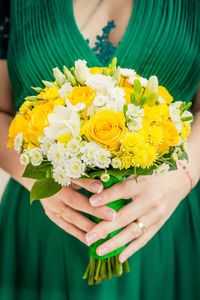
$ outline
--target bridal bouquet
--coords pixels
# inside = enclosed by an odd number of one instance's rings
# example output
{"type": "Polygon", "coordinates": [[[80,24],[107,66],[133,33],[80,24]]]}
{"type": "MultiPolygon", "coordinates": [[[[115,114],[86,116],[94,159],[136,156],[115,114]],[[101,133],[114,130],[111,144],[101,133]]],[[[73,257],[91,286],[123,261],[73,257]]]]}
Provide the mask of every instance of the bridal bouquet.
{"type": "MultiPolygon", "coordinates": [[[[175,102],[165,87],[159,85],[157,77],[152,75],[149,79],[139,76],[134,70],[117,67],[115,58],[107,68],[88,68],[85,60],[77,60],[70,70],[64,66],[62,72],[57,68],[53,69],[55,82],[43,81],[44,87],[33,87],[37,95],[27,97],[10,125],[8,147],[14,148],[20,155],[20,161],[26,168],[23,176],[36,179],[30,194],[30,201],[52,196],[64,186],[69,186],[71,178],[96,178],[101,180],[106,188],[117,182],[124,180],[128,176],[134,174],[136,181],[138,175],[150,175],[157,176],[176,169],[176,160],[187,159],[186,141],[189,134],[193,117],[187,109],[192,105],[181,101],[175,102]]],[[[96,254],[96,248],[121,230],[117,230],[108,235],[106,239],[98,241],[89,247],[90,261],[83,278],[89,278],[89,284],[99,283],[104,279],[122,275],[123,267],[118,260],[118,256],[125,246],[101,257],[96,254]]],[[[126,204],[125,200],[121,199],[107,205],[117,210],[126,204]]],[[[130,271],[127,260],[124,264],[126,272],[130,271]]],[[[92,220],[98,223],[101,219],[91,216],[92,220]]]]}

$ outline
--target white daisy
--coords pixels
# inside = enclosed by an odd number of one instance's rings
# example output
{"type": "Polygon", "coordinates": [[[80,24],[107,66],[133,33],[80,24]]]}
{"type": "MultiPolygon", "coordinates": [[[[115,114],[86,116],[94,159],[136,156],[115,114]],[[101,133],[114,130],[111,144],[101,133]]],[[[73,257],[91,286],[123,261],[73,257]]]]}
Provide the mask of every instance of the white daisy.
{"type": "Polygon", "coordinates": [[[40,148],[34,148],[28,153],[30,153],[31,161],[32,165],[34,166],[38,166],[42,163],[43,159],[43,157],[42,152],[40,148]]]}
{"type": "Polygon", "coordinates": [[[66,160],[66,157],[64,145],[60,143],[54,144],[52,144],[47,154],[48,160],[50,160],[52,163],[54,167],[59,166],[63,166],[66,160]]]}
{"type": "Polygon", "coordinates": [[[169,164],[163,163],[163,164],[153,171],[153,176],[159,176],[167,174],[169,172],[169,168],[170,168],[169,164]]]}
{"type": "Polygon", "coordinates": [[[142,117],[144,114],[144,109],[140,108],[140,107],[133,104],[128,104],[128,109],[126,113],[126,117],[131,118],[131,119],[134,118],[142,117]]]}
{"type": "Polygon", "coordinates": [[[142,119],[140,116],[139,118],[135,118],[130,120],[130,121],[127,122],[127,127],[128,127],[130,131],[137,131],[142,128],[142,119]]]}
{"type": "Polygon", "coordinates": [[[42,140],[42,141],[40,145],[41,148],[43,153],[46,155],[47,155],[50,148],[55,141],[52,139],[50,139],[46,137],[45,136],[42,140]]]}
{"type": "Polygon", "coordinates": [[[67,186],[70,185],[70,177],[69,177],[67,172],[65,168],[59,166],[59,167],[54,168],[53,173],[53,177],[55,181],[63,186],[67,186]]]}
{"type": "Polygon", "coordinates": [[[73,139],[69,141],[67,145],[67,151],[68,155],[73,156],[77,155],[80,152],[81,146],[80,142],[76,139],[73,139]]]}
{"type": "Polygon", "coordinates": [[[120,99],[118,100],[124,99],[124,97],[126,94],[124,90],[122,88],[118,87],[113,87],[115,88],[109,88],[108,91],[109,94],[112,99],[115,100],[116,98],[116,100],[120,99]]]}
{"type": "Polygon", "coordinates": [[[136,73],[136,71],[132,69],[124,68],[120,68],[120,75],[125,76],[123,77],[127,77],[134,76],[136,73]]]}
{"type": "Polygon", "coordinates": [[[66,166],[65,164],[66,168],[66,169],[68,173],[71,178],[80,178],[84,173],[85,169],[85,165],[80,159],[74,158],[72,158],[68,160],[66,166]]]}
{"type": "Polygon", "coordinates": [[[23,137],[22,133],[21,133],[17,134],[17,135],[14,140],[14,146],[15,150],[19,153],[21,153],[23,144],[23,137]]]}
{"type": "Polygon", "coordinates": [[[30,156],[26,153],[24,153],[20,155],[20,163],[25,166],[29,164],[30,162],[30,156]]]}
{"type": "Polygon", "coordinates": [[[82,112],[85,108],[86,107],[85,103],[77,103],[75,106],[76,111],[78,112],[82,112]]]}
{"type": "Polygon", "coordinates": [[[105,149],[100,149],[102,150],[98,150],[95,155],[95,163],[97,167],[102,168],[108,168],[111,162],[111,159],[109,157],[111,156],[110,152],[105,149]]]}
{"type": "Polygon", "coordinates": [[[83,156],[82,158],[84,162],[88,165],[96,163],[95,162],[95,155],[97,151],[102,149],[99,145],[94,142],[91,142],[87,143],[83,149],[83,156]]]}
{"type": "Polygon", "coordinates": [[[105,105],[109,100],[110,99],[106,96],[102,96],[104,95],[97,94],[97,95],[94,100],[93,103],[95,106],[101,107],[105,105]]]}

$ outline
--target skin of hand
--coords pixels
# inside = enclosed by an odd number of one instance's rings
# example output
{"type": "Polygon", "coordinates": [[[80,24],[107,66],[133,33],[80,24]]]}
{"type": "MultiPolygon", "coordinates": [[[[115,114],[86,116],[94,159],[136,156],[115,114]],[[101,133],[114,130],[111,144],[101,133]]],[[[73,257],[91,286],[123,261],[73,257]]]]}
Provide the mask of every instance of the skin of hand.
{"type": "MultiPolygon", "coordinates": [[[[62,188],[60,192],[53,196],[47,199],[42,199],[41,202],[44,208],[46,215],[55,223],[65,231],[78,238],[85,243],[84,237],[86,232],[90,230],[96,224],[84,216],[81,212],[84,212],[98,217],[105,220],[110,220],[117,214],[114,210],[106,206],[100,207],[92,207],[89,203],[89,199],[74,189],[73,187],[82,187],[94,193],[102,192],[104,186],[99,181],[86,179],[76,179],[71,186],[62,188]],[[56,217],[59,213],[61,217],[56,217]]],[[[23,178],[22,176],[24,168],[19,161],[19,155],[12,149],[6,147],[8,140],[8,132],[10,124],[15,113],[14,108],[13,101],[12,88],[9,79],[6,60],[0,60],[0,126],[1,130],[0,139],[0,168],[4,169],[9,175],[30,191],[33,184],[34,180],[27,178],[23,178]]]]}
{"type": "MultiPolygon", "coordinates": [[[[124,245],[127,245],[123,251],[119,254],[119,261],[123,262],[146,244],[159,230],[171,215],[184,197],[187,195],[191,188],[191,182],[185,171],[177,164],[178,169],[160,177],[150,176],[139,176],[137,184],[133,176],[128,177],[124,182],[118,183],[100,193],[90,197],[90,202],[92,206],[97,207],[121,198],[133,200],[118,211],[115,218],[112,222],[102,221],[92,228],[85,236],[88,245],[92,244],[97,240],[106,238],[109,233],[118,229],[122,228],[122,231],[98,247],[96,253],[101,256],[106,254],[124,245]],[[137,220],[145,225],[145,232],[133,221],[137,220]]],[[[200,146],[200,113],[197,113],[194,120],[190,137],[188,143],[189,162],[187,164],[187,168],[190,174],[192,182],[192,188],[196,185],[199,179],[200,173],[200,167],[198,150],[200,146]]]]}

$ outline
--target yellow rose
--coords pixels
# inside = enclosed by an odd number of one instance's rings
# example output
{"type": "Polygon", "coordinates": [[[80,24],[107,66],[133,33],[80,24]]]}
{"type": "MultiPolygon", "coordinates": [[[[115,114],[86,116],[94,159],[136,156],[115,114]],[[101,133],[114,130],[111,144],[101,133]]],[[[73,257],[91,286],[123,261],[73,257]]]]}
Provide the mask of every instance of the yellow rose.
{"type": "Polygon", "coordinates": [[[91,88],[87,86],[81,87],[82,86],[78,86],[73,88],[72,92],[67,95],[67,100],[68,98],[72,105],[75,105],[79,103],[84,103],[86,106],[82,114],[83,114],[84,119],[87,119],[87,111],[88,107],[92,104],[94,99],[96,96],[96,91],[91,88]]]}
{"type": "Polygon", "coordinates": [[[169,120],[163,120],[160,124],[160,128],[162,129],[163,133],[163,138],[162,142],[158,147],[158,152],[161,153],[167,150],[170,146],[174,146],[179,143],[180,140],[179,133],[174,123],[169,120]]]}
{"type": "Polygon", "coordinates": [[[14,148],[14,140],[16,136],[20,133],[22,133],[25,140],[26,140],[27,142],[28,138],[26,130],[28,125],[28,120],[27,120],[21,115],[16,115],[12,122],[11,123],[9,130],[9,141],[7,145],[8,148],[14,148]]]}
{"type": "Polygon", "coordinates": [[[158,86],[158,90],[159,96],[163,98],[166,102],[167,103],[171,103],[173,100],[173,98],[169,93],[166,88],[162,86],[158,86]]]}
{"type": "Polygon", "coordinates": [[[52,102],[47,102],[49,103],[45,103],[42,105],[36,106],[34,109],[27,127],[27,134],[29,139],[28,142],[30,142],[36,145],[40,145],[38,143],[38,140],[39,136],[43,135],[43,128],[49,126],[48,117],[48,115],[54,111],[55,104],[52,102]]]}
{"type": "Polygon", "coordinates": [[[101,110],[93,117],[87,122],[85,124],[83,127],[82,133],[84,133],[88,139],[102,145],[103,146],[112,151],[116,151],[119,149],[120,145],[120,141],[121,139],[124,135],[126,131],[124,114],[121,112],[117,112],[106,110],[101,110]]]}

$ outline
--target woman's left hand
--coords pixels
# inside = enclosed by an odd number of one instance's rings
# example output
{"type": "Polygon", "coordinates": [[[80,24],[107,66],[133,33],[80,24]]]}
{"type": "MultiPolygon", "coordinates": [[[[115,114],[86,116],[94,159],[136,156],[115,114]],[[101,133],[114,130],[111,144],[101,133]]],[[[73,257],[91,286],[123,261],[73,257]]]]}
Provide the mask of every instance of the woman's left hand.
{"type": "MultiPolygon", "coordinates": [[[[174,211],[182,199],[186,196],[190,189],[190,182],[188,177],[184,170],[178,169],[179,170],[169,172],[161,177],[149,176],[139,176],[137,184],[133,176],[130,176],[123,182],[118,183],[98,194],[93,195],[90,199],[91,206],[101,206],[121,198],[126,199],[132,198],[132,202],[126,205],[117,211],[115,218],[111,221],[102,221],[93,227],[85,236],[88,245],[92,244],[97,240],[106,238],[109,233],[121,228],[125,228],[123,230],[97,248],[97,254],[101,256],[106,254],[128,243],[130,244],[120,253],[119,258],[120,262],[124,262],[129,257],[146,244],[162,226],[174,211]],[[136,220],[145,226],[145,230],[135,223],[136,220]]],[[[196,179],[193,185],[197,183],[196,179]]]]}

